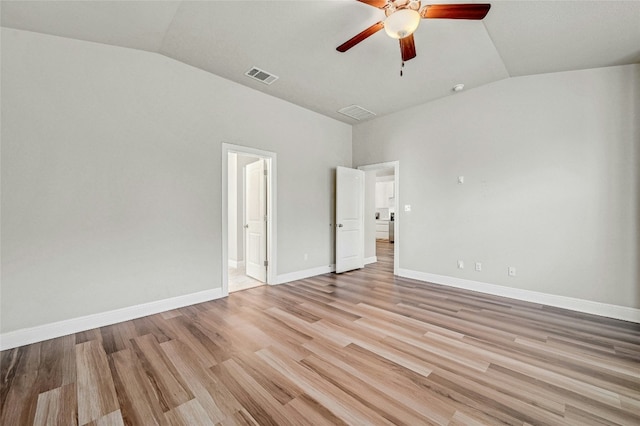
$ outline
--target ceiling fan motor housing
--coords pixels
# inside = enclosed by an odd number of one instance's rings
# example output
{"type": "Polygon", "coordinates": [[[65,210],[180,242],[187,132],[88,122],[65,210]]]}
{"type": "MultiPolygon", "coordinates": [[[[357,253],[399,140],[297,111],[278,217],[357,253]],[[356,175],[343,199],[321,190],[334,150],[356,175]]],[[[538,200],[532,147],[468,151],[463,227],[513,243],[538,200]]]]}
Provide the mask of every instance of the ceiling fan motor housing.
{"type": "Polygon", "coordinates": [[[384,10],[385,10],[385,15],[388,17],[396,11],[404,9],[408,9],[418,11],[421,5],[421,1],[413,0],[394,0],[396,1],[389,0],[387,5],[384,10]]]}

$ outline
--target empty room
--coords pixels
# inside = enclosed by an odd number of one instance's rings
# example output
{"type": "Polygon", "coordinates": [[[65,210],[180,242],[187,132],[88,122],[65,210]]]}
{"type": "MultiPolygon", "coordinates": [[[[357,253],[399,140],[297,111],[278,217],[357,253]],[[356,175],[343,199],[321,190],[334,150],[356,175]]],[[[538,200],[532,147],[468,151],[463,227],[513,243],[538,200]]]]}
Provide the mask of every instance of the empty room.
{"type": "Polygon", "coordinates": [[[455,1],[444,4],[413,0],[259,1],[1,1],[0,70],[1,125],[0,298],[0,425],[640,425],[640,1],[455,1]]]}

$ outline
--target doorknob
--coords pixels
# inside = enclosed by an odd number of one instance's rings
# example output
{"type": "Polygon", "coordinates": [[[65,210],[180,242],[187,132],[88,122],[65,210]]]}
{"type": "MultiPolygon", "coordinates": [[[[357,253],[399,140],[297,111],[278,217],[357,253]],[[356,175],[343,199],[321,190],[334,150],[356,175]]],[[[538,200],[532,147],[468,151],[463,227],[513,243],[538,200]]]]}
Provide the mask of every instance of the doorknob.
{"type": "Polygon", "coordinates": [[[250,227],[248,226],[250,225],[246,224],[245,223],[244,228],[248,229],[250,227]]]}
{"type": "Polygon", "coordinates": [[[338,224],[338,227],[341,227],[339,228],[343,227],[343,224],[338,224]]]}

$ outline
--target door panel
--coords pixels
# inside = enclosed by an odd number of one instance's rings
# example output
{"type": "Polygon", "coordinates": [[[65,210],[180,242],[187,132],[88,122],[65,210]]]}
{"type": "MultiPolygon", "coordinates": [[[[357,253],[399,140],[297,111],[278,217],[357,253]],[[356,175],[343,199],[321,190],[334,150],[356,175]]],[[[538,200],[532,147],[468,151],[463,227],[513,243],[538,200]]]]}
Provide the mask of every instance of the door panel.
{"type": "Polygon", "coordinates": [[[245,238],[246,256],[246,274],[251,277],[265,283],[266,279],[266,247],[267,243],[266,238],[266,192],[265,163],[263,158],[253,163],[247,165],[245,169],[245,177],[246,187],[245,192],[246,222],[245,226],[246,230],[245,238]]]}
{"type": "Polygon", "coordinates": [[[338,167],[336,179],[336,272],[339,273],[364,267],[364,171],[342,167],[338,167]]]}

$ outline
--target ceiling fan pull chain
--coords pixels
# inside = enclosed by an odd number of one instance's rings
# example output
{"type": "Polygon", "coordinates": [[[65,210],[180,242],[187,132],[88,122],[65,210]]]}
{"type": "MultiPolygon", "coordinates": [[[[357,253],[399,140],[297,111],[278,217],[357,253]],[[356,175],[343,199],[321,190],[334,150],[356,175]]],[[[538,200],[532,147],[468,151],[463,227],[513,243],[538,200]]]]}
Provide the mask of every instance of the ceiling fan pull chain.
{"type": "Polygon", "coordinates": [[[406,62],[402,61],[401,64],[400,76],[402,77],[403,75],[403,70],[405,63],[406,62]]]}

